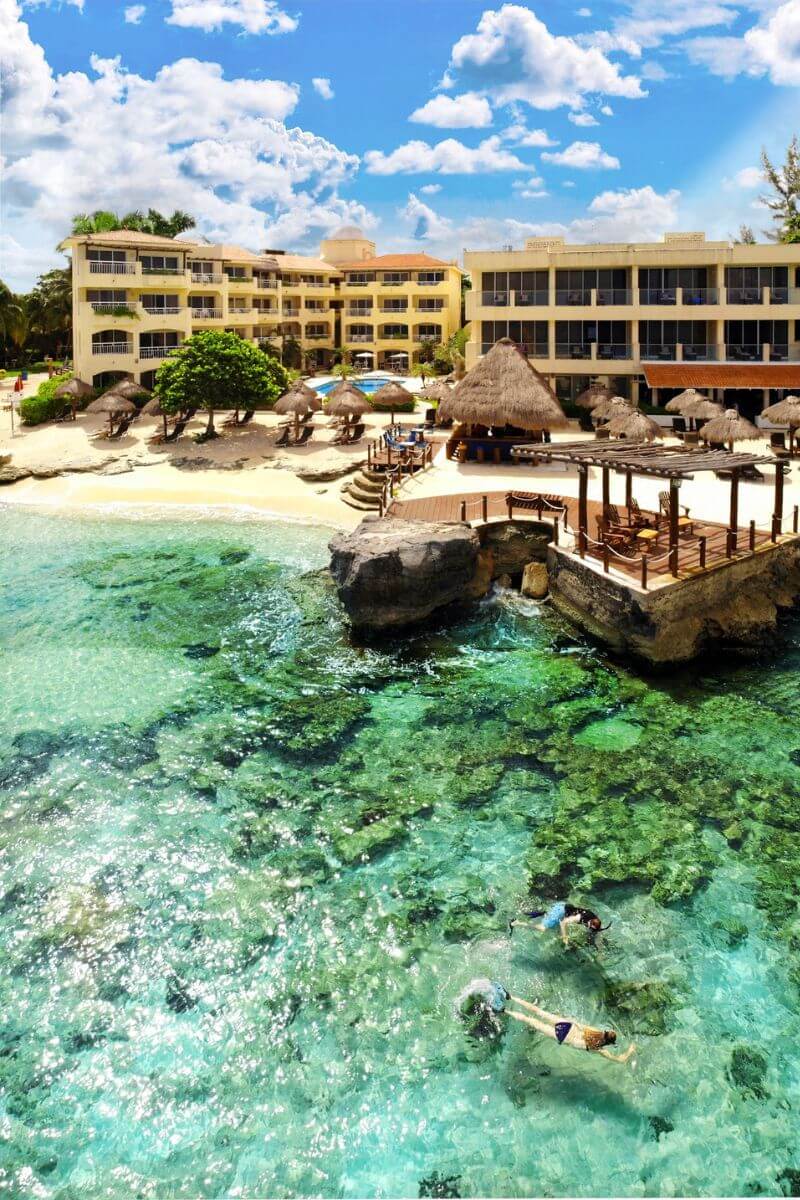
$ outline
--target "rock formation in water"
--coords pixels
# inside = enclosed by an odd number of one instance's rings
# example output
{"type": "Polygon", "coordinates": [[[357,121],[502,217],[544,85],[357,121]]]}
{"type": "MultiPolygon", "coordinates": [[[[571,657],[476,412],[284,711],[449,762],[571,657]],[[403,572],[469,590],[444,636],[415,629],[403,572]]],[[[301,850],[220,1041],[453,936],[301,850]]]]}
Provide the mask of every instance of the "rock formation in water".
{"type": "Polygon", "coordinates": [[[440,608],[456,601],[480,597],[488,590],[491,574],[476,531],[464,524],[411,522],[393,518],[366,518],[353,532],[336,537],[330,544],[331,556],[330,569],[341,601],[353,625],[359,628],[381,630],[402,627],[424,619],[440,608]]]}

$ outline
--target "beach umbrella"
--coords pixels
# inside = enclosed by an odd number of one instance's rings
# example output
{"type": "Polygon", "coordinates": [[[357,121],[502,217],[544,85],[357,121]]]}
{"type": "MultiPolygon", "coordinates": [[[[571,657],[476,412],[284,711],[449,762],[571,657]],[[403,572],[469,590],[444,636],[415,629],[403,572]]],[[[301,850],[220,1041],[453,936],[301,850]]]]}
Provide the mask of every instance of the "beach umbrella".
{"type": "Polygon", "coordinates": [[[686,416],[693,420],[709,420],[715,417],[723,415],[724,411],[723,406],[717,402],[711,400],[699,395],[698,399],[694,402],[685,406],[683,411],[686,416]]]}
{"type": "Polygon", "coordinates": [[[734,442],[738,441],[755,439],[762,436],[761,431],[752,423],[743,417],[734,409],[728,409],[720,416],[715,417],[708,421],[700,431],[700,437],[707,442],[725,443],[732,452],[734,442]]]}
{"type": "Polygon", "coordinates": [[[586,409],[593,410],[601,401],[611,399],[615,394],[611,388],[604,384],[597,382],[593,382],[583,391],[578,396],[575,401],[576,406],[586,409]]]}
{"type": "Polygon", "coordinates": [[[371,405],[364,393],[348,380],[343,380],[334,387],[328,395],[325,407],[325,412],[330,415],[343,417],[348,425],[351,416],[359,417],[368,411],[372,411],[371,405]]]}
{"type": "Polygon", "coordinates": [[[621,437],[631,440],[652,442],[660,434],[660,429],[656,422],[637,409],[629,409],[623,412],[620,405],[617,413],[613,416],[604,427],[610,435],[621,437]]]}
{"type": "Polygon", "coordinates": [[[378,404],[390,407],[390,421],[394,425],[394,407],[405,404],[413,397],[398,381],[390,380],[376,391],[373,395],[372,400],[373,405],[378,404]]]}
{"type": "Polygon", "coordinates": [[[167,421],[167,414],[161,406],[160,398],[154,395],[143,407],[141,411],[141,415],[154,416],[161,416],[163,420],[164,437],[166,438],[168,430],[167,421]]]}
{"type": "Polygon", "coordinates": [[[672,414],[689,415],[686,411],[687,408],[700,401],[706,401],[708,398],[702,393],[693,388],[687,388],[669,401],[665,406],[665,412],[672,414]]]}
{"type": "Polygon", "coordinates": [[[788,426],[789,432],[790,452],[792,448],[794,432],[800,425],[800,396],[794,395],[789,395],[779,402],[763,410],[761,415],[774,424],[788,426]]]}
{"type": "Polygon", "coordinates": [[[77,378],[73,378],[58,386],[54,394],[55,398],[60,399],[69,399],[74,417],[76,412],[78,400],[93,395],[94,391],[92,386],[77,378]]]}
{"type": "Polygon", "coordinates": [[[632,404],[623,397],[614,395],[606,399],[600,400],[591,411],[592,420],[606,421],[615,416],[625,412],[633,412],[634,408],[632,404]]]}
{"type": "Polygon", "coordinates": [[[150,396],[151,392],[145,386],[130,379],[122,379],[113,384],[103,395],[113,394],[129,400],[137,399],[143,396],[150,396]]]}
{"type": "Polygon", "coordinates": [[[109,431],[113,430],[114,417],[123,414],[133,414],[138,411],[137,406],[130,400],[116,393],[112,389],[89,404],[86,411],[90,413],[98,413],[109,414],[109,431]]]}
{"type": "Polygon", "coordinates": [[[281,415],[290,414],[294,416],[294,429],[295,441],[299,436],[300,418],[321,409],[322,404],[318,394],[298,379],[275,403],[273,411],[281,415]]]}
{"type": "Polygon", "coordinates": [[[439,404],[439,417],[454,420],[467,425],[511,426],[530,431],[548,430],[565,427],[568,422],[554,392],[541,374],[532,366],[510,338],[502,338],[490,349],[439,404]]]}

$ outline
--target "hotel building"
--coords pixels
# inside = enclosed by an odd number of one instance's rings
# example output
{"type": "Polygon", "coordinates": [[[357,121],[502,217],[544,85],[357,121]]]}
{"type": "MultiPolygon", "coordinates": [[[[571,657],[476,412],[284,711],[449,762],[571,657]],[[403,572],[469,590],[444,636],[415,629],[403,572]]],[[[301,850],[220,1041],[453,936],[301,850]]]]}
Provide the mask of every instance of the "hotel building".
{"type": "Polygon", "coordinates": [[[500,337],[511,336],[564,401],[572,399],[594,379],[611,383],[619,393],[644,402],[658,403],[691,385],[752,415],[787,391],[800,391],[800,245],[707,242],[703,233],[667,233],[661,243],[569,245],[560,237],[528,239],[524,250],[468,251],[464,263],[473,280],[465,311],[472,330],[466,358],[468,368],[500,337]]]}
{"type": "Polygon", "coordinates": [[[421,254],[377,256],[375,244],[354,227],[345,227],[321,243],[319,259],[270,250],[257,254],[233,245],[212,245],[130,231],[67,237],[62,246],[71,253],[73,266],[73,356],[77,376],[100,387],[125,374],[151,388],[160,362],[195,331],[210,328],[229,330],[256,344],[271,344],[280,352],[290,340],[299,345],[304,367],[323,370],[331,366],[337,350],[347,346],[365,367],[409,369],[427,343],[443,343],[461,327],[461,271],[456,265],[421,254]]]}

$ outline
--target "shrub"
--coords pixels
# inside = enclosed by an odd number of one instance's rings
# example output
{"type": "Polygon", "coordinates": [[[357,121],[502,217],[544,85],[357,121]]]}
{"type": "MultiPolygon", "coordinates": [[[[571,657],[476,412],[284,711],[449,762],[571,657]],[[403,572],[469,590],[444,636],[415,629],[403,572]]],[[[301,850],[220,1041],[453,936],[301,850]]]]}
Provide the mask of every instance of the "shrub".
{"type": "MultiPolygon", "coordinates": [[[[63,375],[42,382],[34,396],[23,398],[20,404],[20,416],[23,423],[27,425],[35,425],[52,420],[62,412],[67,402],[62,399],[56,399],[55,393],[59,386],[69,379],[71,375],[63,375]]],[[[79,407],[83,409],[92,398],[88,396],[79,402],[79,407]]]]}
{"type": "Polygon", "coordinates": [[[377,412],[382,412],[409,413],[414,411],[416,403],[415,398],[410,398],[409,400],[396,403],[393,406],[387,403],[377,402],[373,404],[373,410],[377,412]]]}
{"type": "MultiPolygon", "coordinates": [[[[48,363],[42,360],[30,363],[26,369],[31,373],[43,373],[48,371],[48,363]]],[[[53,360],[51,364],[53,368],[59,368],[63,363],[59,360],[53,360]]]]}

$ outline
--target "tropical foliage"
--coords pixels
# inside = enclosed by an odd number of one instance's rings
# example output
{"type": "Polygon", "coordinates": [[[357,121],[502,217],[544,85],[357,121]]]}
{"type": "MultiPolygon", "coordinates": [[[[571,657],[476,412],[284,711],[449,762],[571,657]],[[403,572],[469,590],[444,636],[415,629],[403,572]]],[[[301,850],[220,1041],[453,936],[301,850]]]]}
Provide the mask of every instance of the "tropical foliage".
{"type": "Polygon", "coordinates": [[[123,229],[148,233],[173,239],[179,234],[195,227],[196,221],[191,215],[180,210],[174,210],[170,216],[166,216],[157,210],[150,208],[146,215],[137,210],[121,216],[109,211],[97,210],[90,214],[83,213],[73,216],[71,233],[75,236],[110,232],[123,229]]]}
{"type": "Polygon", "coordinates": [[[233,333],[209,330],[194,334],[163,362],[156,377],[156,391],[163,411],[168,414],[178,414],[202,409],[208,413],[208,422],[204,437],[215,437],[214,412],[223,409],[261,410],[270,408],[289,383],[287,372],[279,362],[233,333]]]}
{"type": "Polygon", "coordinates": [[[787,243],[800,243],[800,141],[795,133],[787,149],[786,160],[782,167],[776,167],[767,155],[766,150],[762,150],[761,163],[765,179],[772,188],[772,195],[762,196],[762,201],[771,212],[776,228],[766,234],[772,241],[787,243]]]}
{"type": "Polygon", "coordinates": [[[0,339],[2,343],[4,359],[8,365],[28,366],[35,359],[43,360],[45,355],[56,356],[70,345],[72,317],[72,299],[71,266],[50,270],[40,277],[29,294],[16,294],[0,280],[0,339]]]}

